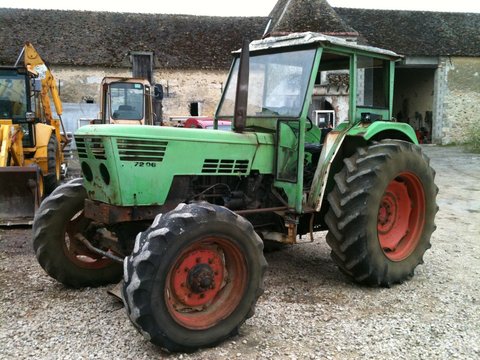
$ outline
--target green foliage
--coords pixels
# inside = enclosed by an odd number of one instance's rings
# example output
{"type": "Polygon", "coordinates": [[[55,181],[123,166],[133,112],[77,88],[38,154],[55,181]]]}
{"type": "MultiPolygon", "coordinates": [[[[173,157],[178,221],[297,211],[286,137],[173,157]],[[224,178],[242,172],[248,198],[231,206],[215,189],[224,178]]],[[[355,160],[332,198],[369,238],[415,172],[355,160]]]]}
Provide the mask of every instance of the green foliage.
{"type": "Polygon", "coordinates": [[[480,121],[477,121],[469,125],[468,129],[467,138],[467,147],[472,151],[476,153],[480,153],[480,121]]]}

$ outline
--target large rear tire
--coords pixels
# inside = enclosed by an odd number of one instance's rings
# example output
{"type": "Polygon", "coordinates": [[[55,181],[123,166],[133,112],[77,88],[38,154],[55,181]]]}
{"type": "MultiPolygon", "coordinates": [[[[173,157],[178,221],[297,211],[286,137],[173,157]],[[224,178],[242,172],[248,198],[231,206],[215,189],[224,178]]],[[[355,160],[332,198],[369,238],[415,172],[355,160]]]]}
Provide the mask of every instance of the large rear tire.
{"type": "Polygon", "coordinates": [[[332,249],[331,256],[340,269],[359,283],[384,286],[402,282],[413,276],[415,267],[423,261],[423,255],[430,246],[431,235],[435,229],[434,219],[437,211],[436,198],[438,190],[434,182],[435,171],[429,166],[429,160],[421,151],[420,147],[404,141],[386,140],[365,148],[361,148],[351,157],[344,160],[345,167],[334,177],[335,185],[328,197],[330,207],[325,219],[328,226],[327,242],[332,249]]]}
{"type": "Polygon", "coordinates": [[[44,189],[45,195],[52,193],[55,188],[59,185],[61,178],[60,148],[55,134],[52,133],[49,140],[47,148],[47,153],[48,173],[44,175],[44,189]]]}
{"type": "Polygon", "coordinates": [[[159,215],[148,230],[138,235],[132,255],[124,259],[124,282],[123,295],[128,316],[140,332],[153,343],[171,351],[191,352],[201,347],[212,346],[235,334],[246,319],[252,316],[257,299],[263,292],[263,283],[264,273],[267,265],[262,252],[263,244],[248,221],[225,208],[205,203],[181,204],[174,210],[164,215],[159,215]]]}
{"type": "Polygon", "coordinates": [[[37,259],[43,269],[53,278],[67,286],[74,287],[93,287],[118,282],[122,275],[122,266],[109,259],[89,251],[82,243],[75,238],[75,233],[80,233],[90,240],[95,233],[89,227],[92,222],[83,216],[84,201],[87,195],[80,178],[71,181],[55,189],[52,194],[42,202],[35,216],[33,226],[34,239],[33,244],[37,259]]]}

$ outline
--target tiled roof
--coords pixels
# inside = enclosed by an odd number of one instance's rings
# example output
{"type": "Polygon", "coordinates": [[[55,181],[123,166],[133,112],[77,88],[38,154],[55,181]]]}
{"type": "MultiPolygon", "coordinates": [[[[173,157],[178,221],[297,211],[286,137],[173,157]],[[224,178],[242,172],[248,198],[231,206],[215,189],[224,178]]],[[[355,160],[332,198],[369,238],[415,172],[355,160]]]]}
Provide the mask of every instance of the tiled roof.
{"type": "Polygon", "coordinates": [[[77,11],[4,9],[0,10],[0,63],[5,65],[14,63],[24,42],[29,40],[36,48],[42,57],[55,64],[71,65],[108,66],[114,67],[129,66],[128,53],[132,51],[154,51],[156,67],[170,69],[228,69],[231,59],[230,52],[240,48],[244,37],[252,40],[261,37],[268,21],[267,17],[215,17],[184,15],[167,15],[77,11]]]}
{"type": "Polygon", "coordinates": [[[354,30],[342,20],[326,0],[279,0],[270,14],[272,21],[270,25],[269,32],[304,32],[308,31],[326,33],[330,34],[337,33],[342,34],[355,32],[354,30]]]}
{"type": "MultiPolygon", "coordinates": [[[[111,67],[130,66],[128,55],[129,51],[154,51],[156,68],[173,69],[228,69],[231,60],[230,52],[241,47],[242,39],[260,39],[270,18],[264,17],[215,17],[184,15],[140,14],[80,11],[2,9],[0,11],[0,64],[7,65],[14,63],[25,40],[32,42],[44,59],[57,65],[81,65],[111,67]]],[[[435,56],[441,55],[480,56],[480,13],[459,13],[333,8],[324,0],[279,0],[270,14],[271,22],[268,32],[298,32],[311,31],[332,34],[350,34],[356,32],[370,45],[385,48],[406,55],[435,56]]]]}
{"type": "Polygon", "coordinates": [[[367,40],[370,45],[389,49],[405,55],[432,56],[448,55],[467,56],[480,56],[480,13],[457,13],[413,11],[359,9],[342,8],[335,8],[336,12],[352,27],[356,30],[367,40]]]}

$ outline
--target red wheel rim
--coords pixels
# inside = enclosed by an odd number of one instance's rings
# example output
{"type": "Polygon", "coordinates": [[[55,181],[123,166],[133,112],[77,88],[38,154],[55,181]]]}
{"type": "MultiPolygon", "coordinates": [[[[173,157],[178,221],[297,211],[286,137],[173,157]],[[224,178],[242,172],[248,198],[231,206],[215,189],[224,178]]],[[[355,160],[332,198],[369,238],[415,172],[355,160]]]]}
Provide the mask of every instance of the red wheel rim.
{"type": "Polygon", "coordinates": [[[111,260],[101,255],[95,253],[87,249],[75,236],[78,233],[83,233],[87,228],[91,221],[85,218],[82,211],[73,217],[66,226],[65,233],[65,239],[63,243],[63,250],[66,257],[73,263],[79,267],[87,269],[100,269],[104,268],[112,263],[111,260]]]}
{"type": "Polygon", "coordinates": [[[242,298],[247,284],[248,273],[245,259],[241,249],[228,239],[217,237],[207,237],[197,242],[184,250],[171,267],[167,275],[164,295],[169,313],[176,322],[187,328],[197,330],[210,328],[227,317],[236,309],[242,298]]]}
{"type": "Polygon", "coordinates": [[[382,197],[378,211],[377,222],[377,232],[380,245],[385,255],[392,261],[401,261],[410,255],[415,249],[418,244],[424,225],[425,220],[424,216],[425,212],[425,197],[423,187],[419,178],[414,174],[410,172],[402,172],[389,183],[382,197]]]}

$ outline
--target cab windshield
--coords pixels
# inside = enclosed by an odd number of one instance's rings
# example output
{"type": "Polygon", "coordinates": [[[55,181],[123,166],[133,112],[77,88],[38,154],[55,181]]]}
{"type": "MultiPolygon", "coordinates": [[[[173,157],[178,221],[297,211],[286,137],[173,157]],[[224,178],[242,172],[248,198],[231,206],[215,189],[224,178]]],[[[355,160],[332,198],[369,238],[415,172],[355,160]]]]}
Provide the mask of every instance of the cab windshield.
{"type": "Polygon", "coordinates": [[[142,120],[144,111],[143,109],[144,103],[143,104],[144,86],[140,83],[126,83],[119,82],[110,84],[110,114],[113,119],[132,120],[142,120]]]}
{"type": "MultiPolygon", "coordinates": [[[[251,55],[249,65],[249,80],[247,117],[299,117],[304,102],[315,55],[315,49],[308,49],[291,52],[257,55],[251,55]]],[[[217,115],[219,117],[233,117],[234,113],[235,99],[239,62],[239,58],[236,58],[230,75],[227,87],[224,93],[217,115]]]]}
{"type": "Polygon", "coordinates": [[[0,119],[10,119],[14,120],[25,119],[28,105],[28,99],[26,90],[27,84],[25,75],[19,74],[14,70],[0,70],[0,119]]]}

